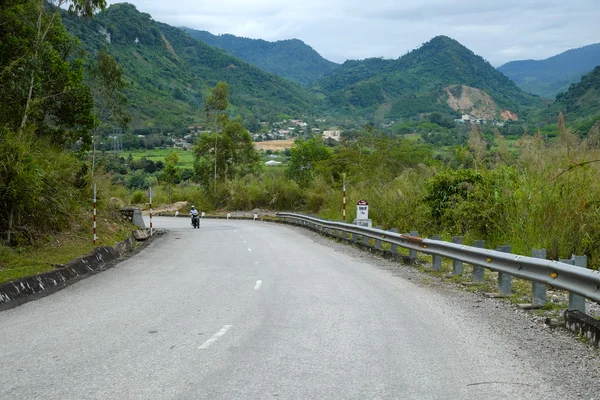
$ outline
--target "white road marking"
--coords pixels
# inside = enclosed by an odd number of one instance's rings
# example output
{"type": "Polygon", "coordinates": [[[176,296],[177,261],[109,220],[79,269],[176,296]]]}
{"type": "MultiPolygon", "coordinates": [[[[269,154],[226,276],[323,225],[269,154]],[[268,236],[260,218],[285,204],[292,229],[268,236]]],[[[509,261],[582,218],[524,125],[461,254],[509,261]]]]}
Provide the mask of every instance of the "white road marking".
{"type": "Polygon", "coordinates": [[[209,347],[228,331],[232,326],[233,325],[225,325],[220,331],[216,333],[209,339],[200,346],[199,345],[199,349],[206,349],[209,347]]]}
{"type": "Polygon", "coordinates": [[[252,251],[249,247],[248,250],[250,253],[252,251]]]}
{"type": "Polygon", "coordinates": [[[245,244],[248,242],[244,241],[245,244]]]}
{"type": "Polygon", "coordinates": [[[259,290],[262,283],[262,280],[257,280],[256,284],[254,288],[254,290],[259,290]]]}

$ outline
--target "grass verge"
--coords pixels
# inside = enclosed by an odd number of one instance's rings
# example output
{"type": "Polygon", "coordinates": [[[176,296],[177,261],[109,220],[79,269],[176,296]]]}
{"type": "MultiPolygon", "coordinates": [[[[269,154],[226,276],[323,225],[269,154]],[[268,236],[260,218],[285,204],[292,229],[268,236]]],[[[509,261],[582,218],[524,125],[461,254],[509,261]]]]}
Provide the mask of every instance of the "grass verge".
{"type": "Polygon", "coordinates": [[[135,227],[128,222],[112,222],[101,218],[98,222],[97,234],[99,239],[98,245],[94,246],[91,231],[82,227],[70,232],[66,232],[56,235],[47,235],[34,246],[11,248],[0,245],[0,284],[25,277],[50,271],[74,259],[90,253],[96,246],[111,246],[127,238],[135,227]]]}

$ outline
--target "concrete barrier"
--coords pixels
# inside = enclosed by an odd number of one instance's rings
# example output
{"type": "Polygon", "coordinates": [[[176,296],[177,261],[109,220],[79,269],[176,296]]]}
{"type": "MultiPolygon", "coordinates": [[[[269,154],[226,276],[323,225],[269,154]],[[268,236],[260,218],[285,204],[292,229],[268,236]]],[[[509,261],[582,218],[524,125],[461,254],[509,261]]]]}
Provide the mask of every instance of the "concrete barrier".
{"type": "Polygon", "coordinates": [[[576,310],[568,310],[564,312],[565,327],[583,339],[597,347],[599,347],[600,341],[600,322],[592,317],[586,314],[576,310]]]}
{"type": "Polygon", "coordinates": [[[0,285],[0,309],[10,308],[15,302],[17,306],[23,302],[17,300],[23,300],[33,295],[44,292],[49,294],[60,287],[64,287],[68,282],[104,269],[113,262],[121,258],[126,254],[132,251],[134,247],[134,241],[133,236],[111,247],[96,247],[91,254],[82,257],[71,261],[55,270],[1,284],[0,285]]]}

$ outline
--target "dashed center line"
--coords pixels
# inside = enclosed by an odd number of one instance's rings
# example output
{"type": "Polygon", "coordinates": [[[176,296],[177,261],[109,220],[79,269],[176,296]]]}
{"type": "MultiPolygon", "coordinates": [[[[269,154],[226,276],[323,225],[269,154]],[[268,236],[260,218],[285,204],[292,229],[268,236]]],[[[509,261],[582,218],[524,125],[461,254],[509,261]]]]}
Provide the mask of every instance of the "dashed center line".
{"type": "Polygon", "coordinates": [[[248,242],[244,241],[244,245],[245,244],[248,242]]]}
{"type": "Polygon", "coordinates": [[[257,280],[256,284],[254,288],[254,290],[259,290],[262,283],[262,280],[257,280]]]}
{"type": "Polygon", "coordinates": [[[228,331],[232,326],[233,325],[225,325],[220,331],[216,333],[209,339],[200,346],[199,345],[199,349],[206,349],[209,347],[228,331]]]}
{"type": "Polygon", "coordinates": [[[250,253],[252,251],[249,247],[248,250],[250,253]]]}

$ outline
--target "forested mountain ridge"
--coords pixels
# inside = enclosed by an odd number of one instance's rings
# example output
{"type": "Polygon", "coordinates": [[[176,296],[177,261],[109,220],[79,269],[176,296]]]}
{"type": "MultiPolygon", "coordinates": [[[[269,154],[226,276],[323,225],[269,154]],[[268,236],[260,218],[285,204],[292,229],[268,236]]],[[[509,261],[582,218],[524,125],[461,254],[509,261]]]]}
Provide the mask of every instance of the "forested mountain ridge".
{"type": "Polygon", "coordinates": [[[220,48],[232,55],[258,67],[265,71],[270,72],[302,85],[307,86],[331,71],[339,67],[339,65],[323,58],[317,51],[299,39],[293,39],[271,42],[260,39],[253,39],[235,36],[230,34],[214,35],[209,32],[183,27],[182,29],[191,36],[209,45],[220,48]]]}
{"type": "Polygon", "coordinates": [[[313,89],[326,95],[326,103],[329,109],[340,109],[378,118],[403,118],[431,112],[441,112],[452,114],[459,112],[481,113],[501,118],[503,114],[516,116],[529,108],[538,105],[540,100],[533,96],[522,91],[508,78],[498,71],[482,58],[453,39],[443,36],[438,36],[397,60],[369,59],[362,61],[347,61],[339,68],[317,82],[313,89]],[[463,98],[469,93],[475,93],[477,98],[469,99],[463,98]],[[485,98],[484,112],[478,105],[485,98]],[[452,98],[462,100],[455,103],[452,98]]]}
{"type": "Polygon", "coordinates": [[[600,115],[600,65],[590,73],[584,76],[580,82],[571,85],[568,91],[564,93],[560,93],[557,97],[554,107],[565,113],[566,117],[572,119],[593,117],[600,115]]]}
{"type": "Polygon", "coordinates": [[[122,3],[112,5],[93,19],[84,23],[64,13],[63,20],[69,32],[78,37],[92,59],[100,48],[106,48],[117,60],[122,67],[126,79],[130,84],[127,90],[132,118],[132,127],[137,128],[153,126],[181,126],[199,122],[203,115],[203,103],[209,89],[219,81],[227,81],[230,87],[230,100],[235,113],[249,119],[265,118],[280,113],[295,115],[311,111],[316,100],[310,92],[273,74],[265,72],[254,66],[194,39],[179,29],[153,20],[149,14],[139,12],[132,4],[122,3]]]}
{"type": "Polygon", "coordinates": [[[588,73],[600,64],[600,43],[598,43],[567,51],[544,60],[532,60],[512,61],[501,66],[497,69],[510,78],[522,89],[545,98],[554,99],[558,93],[567,91],[570,85],[579,81],[584,74],[588,73]]]}

